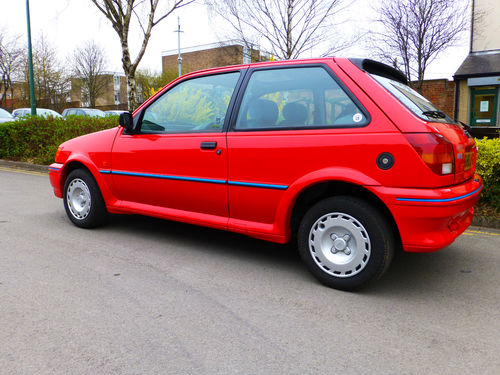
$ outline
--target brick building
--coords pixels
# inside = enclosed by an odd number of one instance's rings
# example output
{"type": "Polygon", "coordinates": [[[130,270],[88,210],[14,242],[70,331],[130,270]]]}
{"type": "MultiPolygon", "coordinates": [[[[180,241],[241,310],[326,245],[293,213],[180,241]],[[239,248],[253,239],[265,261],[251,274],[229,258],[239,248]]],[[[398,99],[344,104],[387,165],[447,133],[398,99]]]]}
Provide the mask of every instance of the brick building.
{"type": "MultiPolygon", "coordinates": [[[[209,44],[185,48],[181,49],[182,63],[182,73],[184,74],[193,71],[222,66],[248,63],[252,62],[265,61],[269,60],[269,58],[256,49],[249,49],[242,44],[236,41],[229,41],[219,43],[209,44]]],[[[178,50],[170,50],[162,52],[162,71],[178,72],[178,50]]]]}
{"type": "MultiPolygon", "coordinates": [[[[126,109],[127,105],[127,93],[126,78],[123,73],[106,72],[100,77],[105,80],[105,87],[102,94],[96,99],[96,108],[105,110],[112,109],[126,109]]],[[[70,78],[71,86],[67,101],[73,107],[89,107],[90,105],[88,96],[81,84],[81,80],[77,78],[70,78]]]]}
{"type": "Polygon", "coordinates": [[[10,113],[14,109],[20,107],[25,103],[21,100],[23,92],[24,83],[20,82],[13,82],[12,87],[7,88],[4,96],[4,89],[3,84],[0,83],[0,107],[9,111],[10,113]]]}
{"type": "Polygon", "coordinates": [[[434,104],[441,110],[452,118],[454,117],[455,109],[455,94],[456,86],[455,82],[447,79],[433,79],[431,80],[425,80],[423,83],[421,92],[423,96],[430,100],[434,104]]]}

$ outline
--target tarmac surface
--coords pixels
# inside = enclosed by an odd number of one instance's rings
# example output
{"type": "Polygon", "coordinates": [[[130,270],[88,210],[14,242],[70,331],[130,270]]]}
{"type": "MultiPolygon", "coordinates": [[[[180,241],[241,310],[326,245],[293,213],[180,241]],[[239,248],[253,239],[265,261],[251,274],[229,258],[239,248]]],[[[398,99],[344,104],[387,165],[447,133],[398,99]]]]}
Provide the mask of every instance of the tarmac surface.
{"type": "Polygon", "coordinates": [[[77,228],[67,219],[61,200],[53,196],[46,172],[28,171],[2,164],[0,170],[0,374],[371,374],[498,374],[500,366],[500,230],[472,227],[447,248],[432,254],[399,254],[386,275],[368,288],[356,293],[346,293],[321,286],[303,267],[294,248],[260,241],[231,233],[138,216],[113,216],[108,225],[91,231],[77,228]]]}

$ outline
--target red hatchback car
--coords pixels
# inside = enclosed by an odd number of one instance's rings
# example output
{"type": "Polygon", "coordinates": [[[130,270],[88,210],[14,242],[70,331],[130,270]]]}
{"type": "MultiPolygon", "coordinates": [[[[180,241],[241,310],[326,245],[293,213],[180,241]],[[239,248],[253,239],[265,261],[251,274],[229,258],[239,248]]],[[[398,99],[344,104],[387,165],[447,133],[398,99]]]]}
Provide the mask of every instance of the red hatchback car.
{"type": "Polygon", "coordinates": [[[279,243],[296,240],[301,257],[308,268],[322,283],[338,289],[353,290],[382,275],[389,265],[394,251],[399,248],[412,252],[432,252],[449,245],[470,225],[482,186],[482,179],[475,174],[476,144],[465,129],[408,86],[404,75],[389,66],[368,59],[324,58],[318,59],[261,63],[212,69],[188,74],[172,82],[131,114],[121,114],[119,127],[70,140],[59,146],[55,162],[49,169],[51,182],[56,196],[62,198],[69,218],[77,226],[88,228],[102,224],[108,213],[141,214],[228,230],[279,243]]]}

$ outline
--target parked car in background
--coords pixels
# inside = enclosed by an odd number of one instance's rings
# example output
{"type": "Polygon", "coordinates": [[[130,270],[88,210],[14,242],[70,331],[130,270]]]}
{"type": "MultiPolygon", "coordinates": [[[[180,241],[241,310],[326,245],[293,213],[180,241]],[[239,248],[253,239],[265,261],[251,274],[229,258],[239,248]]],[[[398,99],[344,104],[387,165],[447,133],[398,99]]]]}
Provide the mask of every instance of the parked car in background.
{"type": "Polygon", "coordinates": [[[118,116],[123,113],[127,112],[129,111],[121,110],[109,110],[105,111],[106,115],[109,116],[115,115],[118,116]]]}
{"type": "Polygon", "coordinates": [[[74,115],[78,116],[99,117],[105,117],[106,115],[104,111],[98,109],[86,108],[68,108],[63,111],[62,115],[65,119],[67,116],[74,115]]]}
{"type": "Polygon", "coordinates": [[[432,252],[449,245],[470,225],[483,186],[481,177],[475,174],[476,145],[467,130],[410,87],[404,75],[392,67],[368,59],[323,58],[305,60],[270,62],[218,68],[188,74],[168,85],[132,113],[121,113],[118,127],[70,140],[60,145],[49,173],[55,196],[62,198],[67,215],[76,226],[88,228],[102,224],[109,213],[141,214],[228,230],[279,243],[296,240],[300,256],[311,273],[324,284],[339,289],[352,290],[380,277],[389,266],[394,252],[399,249],[410,252],[432,252]]]}
{"type": "MultiPolygon", "coordinates": [[[[40,108],[36,108],[36,112],[37,116],[41,116],[46,118],[51,117],[56,118],[60,118],[62,117],[59,113],[55,111],[50,109],[40,108]]],[[[31,108],[18,108],[20,109],[15,109],[12,113],[13,116],[17,119],[27,116],[31,116],[31,108]]]]}
{"type": "Polygon", "coordinates": [[[0,109],[0,123],[12,121],[14,121],[14,117],[7,111],[1,108],[0,109]]]}

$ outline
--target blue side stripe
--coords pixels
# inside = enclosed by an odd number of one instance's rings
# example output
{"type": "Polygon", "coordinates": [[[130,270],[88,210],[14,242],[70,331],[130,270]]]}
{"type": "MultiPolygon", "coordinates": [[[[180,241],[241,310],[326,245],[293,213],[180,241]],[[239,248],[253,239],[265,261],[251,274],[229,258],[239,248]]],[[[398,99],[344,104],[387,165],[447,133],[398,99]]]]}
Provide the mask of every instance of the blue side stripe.
{"type": "Polygon", "coordinates": [[[258,183],[241,182],[235,181],[228,181],[228,184],[231,185],[239,186],[254,187],[267,188],[274,189],[285,190],[289,187],[285,185],[266,184],[258,183]]]}
{"type": "Polygon", "coordinates": [[[111,171],[108,173],[112,174],[130,176],[143,177],[174,180],[188,181],[199,182],[203,182],[219,184],[225,184],[226,182],[225,180],[209,179],[189,177],[174,176],[168,175],[149,174],[141,173],[127,172],[115,171],[111,171]]]}
{"type": "Polygon", "coordinates": [[[466,198],[475,194],[480,191],[483,187],[484,186],[482,186],[470,193],[460,196],[452,198],[442,199],[427,199],[407,198],[396,198],[397,201],[414,202],[428,202],[437,203],[455,201],[466,198]]]}
{"type": "Polygon", "coordinates": [[[48,170],[51,171],[59,172],[60,170],[60,168],[50,167],[49,166],[48,170]]]}
{"type": "Polygon", "coordinates": [[[289,186],[283,185],[242,182],[236,181],[231,181],[215,179],[198,178],[192,177],[187,177],[168,175],[151,174],[130,172],[117,171],[103,170],[98,171],[102,174],[109,174],[140,177],[153,178],[175,180],[208,183],[222,184],[226,184],[237,186],[241,186],[263,188],[275,189],[282,190],[286,190],[289,186]]]}

